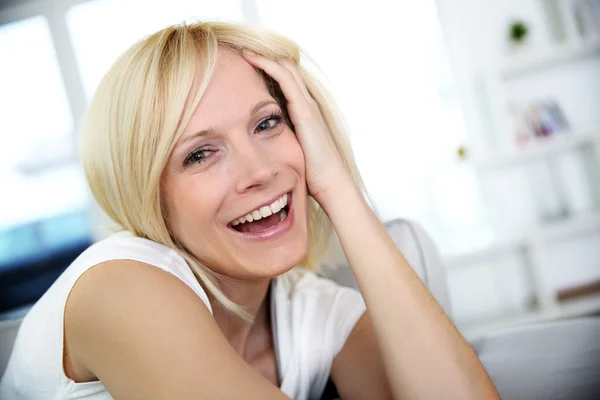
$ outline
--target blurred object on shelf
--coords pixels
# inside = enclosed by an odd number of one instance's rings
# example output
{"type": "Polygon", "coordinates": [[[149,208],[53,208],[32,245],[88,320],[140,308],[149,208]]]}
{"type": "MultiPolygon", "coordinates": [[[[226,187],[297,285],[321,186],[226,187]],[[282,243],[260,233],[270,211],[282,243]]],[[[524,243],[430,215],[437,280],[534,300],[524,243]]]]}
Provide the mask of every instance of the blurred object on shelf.
{"type": "Polygon", "coordinates": [[[552,134],[562,132],[569,128],[569,126],[563,113],[556,101],[548,100],[547,101],[535,103],[529,107],[525,115],[527,125],[528,125],[534,137],[546,137],[552,134]]]}
{"type": "Polygon", "coordinates": [[[532,139],[545,138],[556,134],[563,133],[569,128],[569,124],[561,108],[555,100],[548,99],[543,101],[535,101],[529,106],[525,107],[512,103],[509,106],[509,111],[513,119],[514,129],[513,133],[517,147],[523,147],[529,143],[532,139]]]}
{"type": "Polygon", "coordinates": [[[526,123],[525,118],[523,118],[524,114],[522,108],[511,102],[508,107],[514,126],[514,135],[515,143],[519,149],[527,145],[533,136],[530,130],[530,128],[526,123]]]}
{"type": "Polygon", "coordinates": [[[508,36],[511,43],[520,45],[526,41],[528,37],[529,29],[528,25],[525,21],[521,20],[514,20],[510,22],[509,27],[508,36]]]}
{"type": "Polygon", "coordinates": [[[577,32],[583,39],[594,37],[600,37],[600,0],[573,0],[572,6],[577,32]]]}
{"type": "Polygon", "coordinates": [[[468,157],[468,151],[466,147],[467,146],[460,146],[457,150],[457,155],[459,160],[462,161],[466,160],[468,157]]]}
{"type": "Polygon", "coordinates": [[[595,281],[589,283],[567,288],[562,289],[558,290],[556,296],[558,301],[566,301],[583,297],[593,295],[600,294],[600,281],[595,281]]]}
{"type": "Polygon", "coordinates": [[[569,35],[567,24],[567,17],[561,8],[561,4],[565,2],[561,0],[541,0],[542,7],[545,15],[550,35],[555,42],[563,42],[568,39],[569,35]]]}
{"type": "Polygon", "coordinates": [[[531,24],[523,19],[519,18],[515,18],[508,21],[507,26],[502,39],[505,44],[507,54],[512,58],[518,54],[529,54],[536,46],[534,38],[532,37],[531,24]]]}

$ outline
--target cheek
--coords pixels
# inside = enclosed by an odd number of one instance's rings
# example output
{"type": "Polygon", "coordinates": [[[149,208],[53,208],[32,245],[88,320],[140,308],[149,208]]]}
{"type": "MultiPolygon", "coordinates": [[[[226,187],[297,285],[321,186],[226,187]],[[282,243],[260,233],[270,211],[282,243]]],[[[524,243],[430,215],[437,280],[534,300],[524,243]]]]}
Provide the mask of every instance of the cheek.
{"type": "Polygon", "coordinates": [[[215,224],[215,215],[222,201],[223,196],[219,189],[223,185],[222,180],[216,179],[218,182],[211,182],[212,176],[190,175],[188,176],[182,176],[173,180],[165,187],[169,200],[169,215],[173,232],[181,241],[189,243],[190,236],[209,236],[208,232],[203,232],[212,229],[215,224]]]}
{"type": "Polygon", "coordinates": [[[284,163],[290,166],[300,174],[300,176],[304,177],[305,171],[305,162],[303,150],[294,133],[290,130],[282,135],[281,140],[276,149],[278,156],[284,163]]]}

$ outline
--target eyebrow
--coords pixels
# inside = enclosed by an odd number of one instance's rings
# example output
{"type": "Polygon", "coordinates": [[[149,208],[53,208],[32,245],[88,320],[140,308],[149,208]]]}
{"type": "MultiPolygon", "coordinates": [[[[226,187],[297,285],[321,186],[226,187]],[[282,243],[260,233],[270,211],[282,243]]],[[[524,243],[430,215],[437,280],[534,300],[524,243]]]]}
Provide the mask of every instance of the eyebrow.
{"type": "Polygon", "coordinates": [[[271,99],[267,100],[266,100],[258,102],[252,109],[250,112],[250,116],[252,116],[254,115],[263,108],[268,105],[273,104],[278,105],[278,104],[275,100],[271,99]]]}
{"type": "MultiPolygon", "coordinates": [[[[264,100],[257,103],[250,111],[249,116],[252,117],[257,113],[263,108],[271,104],[279,105],[274,99],[270,99],[268,100],[264,100]]],[[[181,144],[185,143],[195,138],[205,136],[210,136],[215,134],[215,129],[209,128],[197,132],[189,136],[182,141],[181,144]]]]}

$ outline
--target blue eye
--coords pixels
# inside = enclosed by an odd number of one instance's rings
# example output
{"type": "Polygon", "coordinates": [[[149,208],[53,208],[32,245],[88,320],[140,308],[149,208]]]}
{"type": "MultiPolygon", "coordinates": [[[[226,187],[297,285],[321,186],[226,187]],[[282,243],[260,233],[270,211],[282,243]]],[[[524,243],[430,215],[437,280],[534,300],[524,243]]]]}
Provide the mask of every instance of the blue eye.
{"type": "Polygon", "coordinates": [[[260,123],[258,127],[258,129],[263,130],[265,130],[273,128],[277,123],[277,121],[273,118],[271,118],[267,120],[260,123]]]}
{"type": "Polygon", "coordinates": [[[273,114],[264,119],[257,125],[256,130],[257,132],[261,132],[270,130],[276,127],[280,122],[282,118],[282,114],[273,114]]]}
{"type": "Polygon", "coordinates": [[[210,150],[200,148],[193,151],[188,155],[184,161],[184,167],[189,165],[193,163],[197,163],[199,164],[205,161],[207,157],[209,157],[211,152],[213,152],[210,150]]]}

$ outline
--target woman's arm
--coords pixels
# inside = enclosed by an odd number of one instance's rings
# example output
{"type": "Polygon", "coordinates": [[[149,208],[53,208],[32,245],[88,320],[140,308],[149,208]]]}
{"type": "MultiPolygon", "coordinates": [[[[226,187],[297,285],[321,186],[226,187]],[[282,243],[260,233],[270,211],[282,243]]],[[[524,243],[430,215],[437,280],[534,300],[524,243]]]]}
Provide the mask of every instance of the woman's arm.
{"type": "MultiPolygon", "coordinates": [[[[330,217],[365,300],[369,315],[360,321],[347,342],[348,349],[344,348],[339,356],[349,360],[357,356],[365,359],[361,368],[377,369],[383,363],[390,387],[395,398],[455,398],[466,399],[499,398],[495,388],[475,354],[407,263],[386,230],[364,200],[363,196],[349,178],[340,178],[330,195],[324,195],[318,200],[330,217]],[[372,337],[376,338],[380,353],[372,352],[370,358],[364,349],[372,337]]],[[[344,376],[357,375],[357,367],[347,363],[343,364],[334,363],[333,375],[340,392],[344,392],[344,376]]]]}
{"type": "Polygon", "coordinates": [[[363,368],[372,388],[381,382],[380,374],[372,372],[383,366],[394,398],[419,398],[426,399],[441,398],[464,399],[499,398],[495,388],[482,365],[470,347],[453,325],[410,267],[378,219],[368,206],[343,163],[328,132],[317,104],[309,92],[297,67],[288,60],[278,62],[250,53],[243,53],[248,62],[263,70],[279,83],[288,103],[289,114],[305,156],[307,185],[310,193],[319,203],[330,217],[365,300],[370,320],[363,322],[367,327],[351,334],[346,346],[338,356],[353,364],[363,364],[337,368],[340,363],[334,362],[334,378],[337,385],[346,385],[346,380],[353,380],[359,373],[358,368],[363,368]],[[380,352],[370,351],[368,341],[375,337],[380,352]]]}
{"type": "Polygon", "coordinates": [[[359,400],[364,399],[377,400],[392,399],[390,384],[387,379],[385,367],[381,355],[381,350],[374,332],[368,311],[366,311],[357,322],[342,348],[333,361],[330,375],[341,398],[345,400],[359,400]]]}
{"type": "Polygon", "coordinates": [[[78,371],[84,371],[82,375],[98,377],[115,399],[239,399],[246,398],[269,399],[288,399],[277,388],[246,364],[225,339],[206,306],[194,292],[176,277],[157,268],[133,261],[120,260],[99,264],[83,274],[72,290],[65,309],[65,343],[69,352],[67,356],[78,371]]]}

